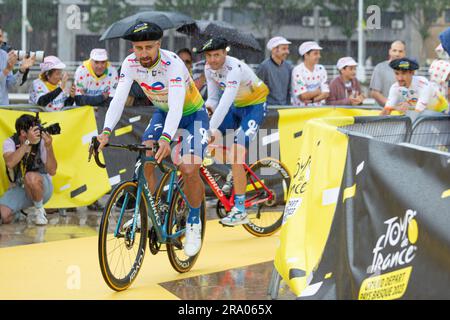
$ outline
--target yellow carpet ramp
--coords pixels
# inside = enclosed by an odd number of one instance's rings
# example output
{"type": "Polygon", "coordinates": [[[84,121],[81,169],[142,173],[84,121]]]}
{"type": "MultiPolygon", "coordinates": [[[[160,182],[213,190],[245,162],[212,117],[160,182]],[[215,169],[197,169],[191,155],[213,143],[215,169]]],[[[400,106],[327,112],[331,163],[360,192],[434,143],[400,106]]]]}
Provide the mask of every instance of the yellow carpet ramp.
{"type": "Polygon", "coordinates": [[[207,221],[207,226],[204,245],[195,266],[189,273],[181,275],[174,271],[169,262],[166,252],[161,252],[154,257],[147,248],[143,266],[132,286],[124,292],[113,292],[105,283],[102,277],[98,261],[97,246],[98,237],[92,237],[13,247],[0,249],[0,300],[23,299],[173,299],[179,299],[157,284],[192,277],[269,261],[273,259],[279,242],[278,235],[264,238],[257,238],[251,235],[241,227],[229,228],[222,227],[217,220],[207,221]]]}

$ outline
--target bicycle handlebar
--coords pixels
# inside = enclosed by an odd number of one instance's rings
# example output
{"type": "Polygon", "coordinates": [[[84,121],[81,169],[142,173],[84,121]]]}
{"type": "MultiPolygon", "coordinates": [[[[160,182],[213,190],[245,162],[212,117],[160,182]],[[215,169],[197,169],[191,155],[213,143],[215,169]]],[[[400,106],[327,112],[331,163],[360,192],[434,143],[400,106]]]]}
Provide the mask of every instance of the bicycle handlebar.
{"type": "MultiPolygon", "coordinates": [[[[129,151],[134,152],[152,151],[157,152],[159,148],[159,144],[156,142],[153,147],[148,147],[144,145],[138,144],[132,144],[128,145],[122,144],[106,144],[105,147],[129,150],[129,151]]],[[[97,139],[97,137],[92,137],[89,149],[89,154],[88,161],[89,163],[94,154],[94,159],[97,165],[101,168],[106,168],[106,165],[100,161],[99,153],[98,149],[101,143],[97,139]]],[[[154,162],[160,169],[164,173],[168,172],[162,163],[157,163],[155,160],[154,162]]],[[[172,168],[169,166],[170,170],[172,168]]]]}

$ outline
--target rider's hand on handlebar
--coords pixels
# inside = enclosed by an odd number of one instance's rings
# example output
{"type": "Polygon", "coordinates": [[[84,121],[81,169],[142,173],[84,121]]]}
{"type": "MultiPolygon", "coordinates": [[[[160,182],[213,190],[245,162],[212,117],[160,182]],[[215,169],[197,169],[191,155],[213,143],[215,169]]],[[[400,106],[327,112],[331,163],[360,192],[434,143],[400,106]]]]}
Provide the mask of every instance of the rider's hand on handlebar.
{"type": "Polygon", "coordinates": [[[170,155],[171,151],[170,143],[168,141],[164,140],[159,140],[159,148],[155,156],[157,163],[161,163],[162,160],[166,157],[170,155]]]}
{"type": "Polygon", "coordinates": [[[98,151],[101,151],[109,141],[109,135],[104,133],[103,133],[97,137],[97,139],[100,143],[99,148],[98,146],[98,151]]]}

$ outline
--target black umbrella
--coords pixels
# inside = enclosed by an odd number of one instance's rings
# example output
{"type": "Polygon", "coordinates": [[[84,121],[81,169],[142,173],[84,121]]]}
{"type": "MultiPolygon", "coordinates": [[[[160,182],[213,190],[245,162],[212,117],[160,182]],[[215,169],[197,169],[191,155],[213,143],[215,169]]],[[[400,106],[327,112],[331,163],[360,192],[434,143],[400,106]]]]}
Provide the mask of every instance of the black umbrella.
{"type": "Polygon", "coordinates": [[[211,37],[221,37],[226,39],[233,46],[246,49],[251,49],[257,51],[262,51],[261,47],[255,37],[250,33],[239,30],[232,25],[222,21],[214,21],[198,20],[193,23],[187,24],[177,29],[178,32],[198,38],[201,40],[205,40],[211,37]]]}
{"type": "Polygon", "coordinates": [[[183,26],[188,26],[195,23],[193,19],[186,15],[176,12],[154,11],[144,11],[136,14],[125,18],[118,21],[112,24],[103,34],[100,39],[100,41],[122,37],[130,27],[134,26],[135,24],[143,22],[154,23],[156,24],[164,30],[176,28],[183,26]]]}

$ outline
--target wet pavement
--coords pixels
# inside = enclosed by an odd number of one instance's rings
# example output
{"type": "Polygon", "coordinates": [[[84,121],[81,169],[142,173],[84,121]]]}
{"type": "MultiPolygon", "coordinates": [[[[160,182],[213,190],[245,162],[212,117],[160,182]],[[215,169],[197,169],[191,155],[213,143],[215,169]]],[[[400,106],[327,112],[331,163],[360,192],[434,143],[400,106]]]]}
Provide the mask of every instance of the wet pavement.
{"type": "MultiPolygon", "coordinates": [[[[162,283],[161,286],[181,299],[216,299],[220,300],[231,299],[244,300],[248,299],[259,300],[265,300],[270,299],[267,293],[269,283],[273,267],[273,261],[267,262],[215,273],[207,274],[179,280],[162,283]]],[[[82,206],[75,212],[63,212],[47,213],[49,223],[45,226],[35,226],[33,218],[22,215],[15,223],[7,225],[0,225],[0,248],[11,247],[46,242],[66,240],[79,238],[97,236],[102,213],[98,211],[92,211],[82,206]]],[[[217,219],[215,208],[216,200],[209,200],[207,204],[207,220],[217,219]]],[[[282,283],[280,291],[279,299],[295,299],[294,295],[282,283]]],[[[107,201],[105,197],[99,201],[103,204],[107,201]]]]}
{"type": "MultiPolygon", "coordinates": [[[[185,279],[163,283],[160,285],[181,299],[202,300],[268,300],[270,298],[267,292],[272,272],[273,265],[273,261],[242,267],[220,272],[197,276],[185,279]]],[[[289,291],[285,284],[282,283],[280,289],[278,300],[291,300],[295,299],[295,295],[289,291]]]]}

